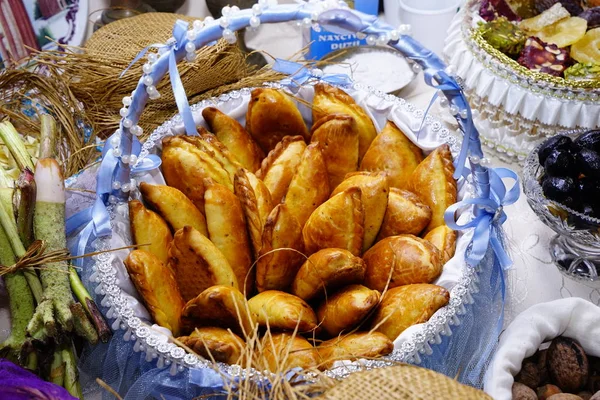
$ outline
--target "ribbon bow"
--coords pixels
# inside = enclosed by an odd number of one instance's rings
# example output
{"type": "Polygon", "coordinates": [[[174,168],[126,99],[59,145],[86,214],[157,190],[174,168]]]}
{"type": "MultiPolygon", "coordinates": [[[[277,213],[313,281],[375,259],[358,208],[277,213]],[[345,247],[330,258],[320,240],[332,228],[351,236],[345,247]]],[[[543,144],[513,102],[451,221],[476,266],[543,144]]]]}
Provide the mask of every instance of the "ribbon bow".
{"type": "Polygon", "coordinates": [[[291,88],[298,88],[311,79],[319,79],[334,85],[347,85],[351,83],[351,78],[344,74],[323,74],[321,70],[316,71],[308,68],[302,64],[296,62],[279,59],[275,59],[275,62],[272,68],[274,70],[289,75],[289,78],[283,79],[281,83],[291,88]]]}
{"type": "Polygon", "coordinates": [[[476,266],[484,257],[490,244],[503,270],[507,270],[512,264],[502,242],[501,225],[506,221],[507,217],[504,211],[504,207],[515,203],[519,197],[520,191],[517,173],[505,168],[490,169],[475,174],[475,180],[482,188],[482,192],[488,196],[464,200],[449,207],[446,211],[444,217],[447,226],[454,230],[463,230],[475,227],[470,251],[465,256],[467,263],[472,267],[476,266]],[[455,213],[458,209],[468,205],[474,205],[474,219],[462,225],[458,224],[455,218],[455,213]],[[502,179],[509,178],[515,181],[513,185],[508,191],[502,179]]]}
{"type": "Polygon", "coordinates": [[[138,54],[120,76],[121,77],[139,60],[145,55],[150,48],[166,49],[168,53],[168,67],[170,79],[174,95],[179,112],[183,120],[184,126],[188,135],[197,135],[196,126],[193,117],[180,75],[177,68],[177,60],[176,53],[182,49],[184,49],[187,42],[186,34],[188,29],[189,23],[182,20],[177,20],[173,29],[173,37],[168,40],[166,44],[153,44],[146,47],[141,51],[138,54]]]}

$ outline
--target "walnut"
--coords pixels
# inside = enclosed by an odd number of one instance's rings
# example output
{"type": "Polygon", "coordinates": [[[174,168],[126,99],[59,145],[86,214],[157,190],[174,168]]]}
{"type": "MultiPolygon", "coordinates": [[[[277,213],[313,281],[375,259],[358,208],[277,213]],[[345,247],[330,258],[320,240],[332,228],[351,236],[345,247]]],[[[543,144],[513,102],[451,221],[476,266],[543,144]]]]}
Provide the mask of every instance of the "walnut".
{"type": "Polygon", "coordinates": [[[512,387],[512,400],[537,400],[538,398],[534,390],[527,386],[519,382],[515,382],[512,387]]]}
{"type": "Polygon", "coordinates": [[[556,394],[552,396],[551,396],[546,400],[582,400],[582,398],[576,395],[567,393],[559,393],[561,394],[556,394]]]}
{"type": "Polygon", "coordinates": [[[524,360],[523,360],[520,372],[516,375],[515,380],[517,382],[522,383],[531,388],[535,390],[536,388],[540,386],[540,373],[535,355],[524,360]]]}
{"type": "Polygon", "coordinates": [[[579,343],[572,339],[564,337],[557,337],[552,342],[548,350],[547,361],[548,369],[552,382],[558,386],[564,391],[569,392],[576,392],[582,388],[588,380],[589,372],[589,363],[586,355],[583,349],[579,343]]]}
{"type": "Polygon", "coordinates": [[[546,400],[550,397],[556,394],[562,393],[562,391],[558,386],[550,384],[548,384],[537,388],[537,392],[538,400],[546,400]]]}

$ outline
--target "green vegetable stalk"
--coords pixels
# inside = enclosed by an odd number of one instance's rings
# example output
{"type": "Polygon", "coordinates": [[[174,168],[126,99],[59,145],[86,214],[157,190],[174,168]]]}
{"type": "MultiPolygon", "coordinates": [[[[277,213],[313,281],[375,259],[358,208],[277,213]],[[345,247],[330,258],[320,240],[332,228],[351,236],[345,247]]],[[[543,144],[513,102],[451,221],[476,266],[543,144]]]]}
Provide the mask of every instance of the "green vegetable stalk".
{"type": "Polygon", "coordinates": [[[87,290],[81,281],[76,270],[71,265],[69,275],[72,290],[76,297],[84,308],[87,314],[93,323],[100,339],[103,343],[107,343],[112,334],[111,329],[87,290]]]}
{"type": "MultiPolygon", "coordinates": [[[[30,345],[26,336],[26,329],[28,324],[34,313],[34,299],[31,291],[22,271],[17,271],[3,275],[5,284],[9,297],[11,317],[11,331],[10,335],[5,342],[0,345],[0,355],[16,363],[23,365],[32,369],[36,369],[36,364],[35,353],[30,352],[32,348],[30,345]]],[[[9,266],[14,264],[16,260],[14,253],[4,229],[0,229],[0,263],[5,266],[9,266]]],[[[0,206],[3,211],[4,207],[0,206]]]]}
{"type": "Polygon", "coordinates": [[[36,194],[36,187],[33,172],[28,169],[24,169],[21,173],[15,185],[15,190],[13,196],[13,205],[17,227],[20,239],[26,249],[34,242],[33,223],[33,218],[35,206],[36,194]]]}
{"type": "Polygon", "coordinates": [[[26,149],[24,144],[14,126],[9,121],[0,122],[0,138],[8,148],[16,162],[20,170],[27,168],[31,171],[34,171],[34,166],[30,156],[26,149]]]}
{"type": "Polygon", "coordinates": [[[83,399],[83,395],[81,386],[78,377],[77,362],[73,346],[72,341],[69,341],[61,346],[61,355],[65,368],[64,373],[65,371],[63,386],[71,395],[80,399],[83,399]]]}
{"type": "MultiPolygon", "coordinates": [[[[40,159],[35,170],[35,180],[38,186],[34,218],[34,227],[35,237],[46,241],[48,251],[58,250],[66,248],[65,218],[65,197],[63,179],[58,163],[53,159],[40,159]]],[[[34,338],[42,340],[49,336],[56,337],[59,331],[70,333],[73,329],[73,317],[70,307],[73,302],[69,280],[69,266],[67,261],[47,264],[40,273],[44,291],[42,300],[38,305],[34,315],[28,327],[29,334],[34,338]]]]}
{"type": "Polygon", "coordinates": [[[53,158],[55,155],[55,147],[57,132],[57,126],[56,122],[53,117],[47,114],[42,114],[40,118],[41,123],[40,142],[39,154],[39,158],[53,158]]]}

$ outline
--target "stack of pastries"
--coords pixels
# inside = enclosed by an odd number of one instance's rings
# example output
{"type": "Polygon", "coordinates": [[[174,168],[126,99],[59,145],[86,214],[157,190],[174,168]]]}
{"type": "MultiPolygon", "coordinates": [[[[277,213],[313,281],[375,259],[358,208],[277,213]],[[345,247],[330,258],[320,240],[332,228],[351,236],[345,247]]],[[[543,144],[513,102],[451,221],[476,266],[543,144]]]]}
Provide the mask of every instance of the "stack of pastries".
{"type": "Polygon", "coordinates": [[[267,369],[330,367],[335,360],[382,356],[393,351],[393,341],[409,326],[427,321],[435,311],[449,302],[449,292],[433,283],[455,251],[456,234],[443,223],[444,210],[457,200],[451,152],[444,144],[426,156],[390,121],[379,134],[367,113],[344,90],[318,83],[312,106],[313,125],[309,131],[293,99],[283,91],[267,88],[253,89],[247,112],[245,128],[234,119],[211,107],[202,112],[211,133],[201,127],[199,135],[166,137],[162,144],[162,172],[168,186],[140,183],[142,202],[134,200],[129,203],[132,238],[140,247],[130,253],[124,264],[155,322],[171,331],[178,341],[204,357],[226,363],[241,363],[247,340],[268,334],[268,346],[262,346],[267,369]]]}

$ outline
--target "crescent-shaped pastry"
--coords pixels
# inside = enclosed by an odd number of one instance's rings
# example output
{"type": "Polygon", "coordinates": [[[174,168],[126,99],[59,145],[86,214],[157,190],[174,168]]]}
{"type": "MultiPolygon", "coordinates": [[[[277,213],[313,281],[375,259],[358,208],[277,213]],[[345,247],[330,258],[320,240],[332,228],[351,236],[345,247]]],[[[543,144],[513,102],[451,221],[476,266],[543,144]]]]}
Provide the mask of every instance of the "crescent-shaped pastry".
{"type": "Polygon", "coordinates": [[[441,225],[436,228],[432,229],[427,235],[425,235],[424,239],[432,243],[440,252],[443,265],[450,260],[454,256],[456,248],[456,244],[457,236],[455,231],[451,229],[446,225],[441,225]]]}
{"type": "Polygon", "coordinates": [[[222,328],[216,327],[201,327],[196,329],[188,336],[177,337],[177,340],[202,357],[210,361],[223,362],[231,365],[236,364],[241,364],[245,344],[244,340],[232,332],[222,328]]]}
{"type": "Polygon", "coordinates": [[[230,286],[216,285],[208,288],[188,302],[185,306],[182,313],[181,320],[183,326],[186,331],[191,331],[195,328],[203,326],[216,326],[226,329],[230,329],[243,337],[252,337],[254,333],[256,322],[249,309],[247,301],[238,289],[230,286]]]}
{"type": "Polygon", "coordinates": [[[409,327],[416,324],[426,322],[440,308],[446,305],[449,301],[450,296],[448,291],[443,287],[430,284],[412,284],[398,287],[388,290],[383,296],[381,303],[376,312],[372,324],[371,329],[385,334],[389,339],[393,341],[405,330],[409,327]]]}
{"type": "Polygon", "coordinates": [[[256,287],[259,292],[272,289],[279,290],[286,290],[292,282],[299,268],[305,259],[304,254],[304,246],[301,228],[298,222],[291,212],[286,204],[279,204],[270,214],[264,227],[262,235],[262,246],[256,264],[256,287]]]}
{"type": "Polygon", "coordinates": [[[367,251],[373,244],[382,224],[388,203],[389,186],[385,175],[381,173],[358,172],[347,175],[343,182],[333,190],[332,196],[342,192],[352,187],[359,187],[361,191],[361,199],[365,215],[364,234],[362,249],[363,252],[367,251]]]}
{"type": "Polygon", "coordinates": [[[377,135],[377,131],[373,122],[367,113],[360,106],[355,103],[354,99],[342,90],[326,84],[320,83],[314,86],[315,92],[313,102],[313,124],[325,116],[332,114],[345,114],[352,117],[358,127],[359,155],[359,160],[362,159],[370,145],[377,135]]]}
{"type": "Polygon", "coordinates": [[[305,149],[291,182],[284,200],[290,211],[296,218],[302,228],[315,209],[328,199],[330,191],[327,169],[324,158],[318,143],[312,143],[305,149]]]}
{"type": "Polygon", "coordinates": [[[165,220],[174,232],[186,226],[190,226],[197,230],[204,235],[208,235],[206,220],[204,216],[191,201],[187,196],[177,189],[166,185],[153,185],[145,182],[141,182],[139,188],[145,202],[165,220]]]}
{"type": "Polygon", "coordinates": [[[250,311],[258,323],[262,327],[268,327],[273,330],[282,330],[303,332],[307,332],[316,328],[317,324],[317,319],[313,310],[305,301],[298,297],[281,291],[269,290],[258,294],[247,301],[250,311]]]}
{"type": "Polygon", "coordinates": [[[456,202],[457,196],[457,184],[453,177],[454,171],[453,161],[449,146],[445,144],[436,149],[423,160],[415,170],[410,178],[411,192],[418,193],[421,198],[432,210],[432,218],[425,230],[426,233],[439,226],[444,224],[444,214],[447,208],[456,202]]]}
{"type": "Polygon", "coordinates": [[[198,137],[195,136],[187,137],[193,143],[197,145],[200,149],[214,158],[219,162],[228,173],[231,182],[233,182],[233,177],[239,168],[242,168],[242,166],[224,144],[220,142],[214,134],[210,133],[205,128],[200,128],[198,137]]]}
{"type": "Polygon", "coordinates": [[[362,253],[364,234],[364,223],[365,219],[361,197],[361,190],[357,187],[352,187],[332,197],[316,209],[305,224],[302,232],[306,253],[311,254],[321,249],[332,248],[345,249],[358,256],[362,253]]]}
{"type": "Polygon", "coordinates": [[[390,191],[386,210],[381,227],[377,236],[377,241],[381,240],[387,237],[403,234],[410,234],[418,236],[429,223],[432,215],[431,209],[415,194],[409,191],[396,188],[390,188],[390,191]]]}
{"type": "Polygon", "coordinates": [[[300,268],[292,284],[291,293],[307,301],[326,295],[332,295],[336,289],[353,284],[359,284],[363,282],[366,270],[366,265],[362,259],[353,255],[349,251],[340,249],[331,248],[321,250],[308,258],[300,268]]]}
{"type": "MultiPolygon", "coordinates": [[[[161,170],[167,184],[179,190],[186,195],[201,212],[204,213],[204,189],[202,180],[209,175],[197,161],[196,155],[172,144],[172,137],[168,137],[163,140],[163,148],[161,156],[162,163],[161,170]]],[[[226,170],[221,169],[226,175],[226,170]]]]}
{"type": "Polygon", "coordinates": [[[256,172],[256,176],[263,181],[270,192],[273,204],[277,204],[281,202],[287,191],[296,170],[300,162],[302,154],[306,148],[306,144],[301,136],[285,136],[282,140],[267,156],[262,162],[261,168],[256,172]]]}
{"type": "Polygon", "coordinates": [[[343,332],[347,333],[360,324],[379,303],[380,297],[380,293],[361,285],[349,285],[322,301],[317,310],[317,316],[320,326],[331,336],[337,336],[343,332]]]}
{"type": "Polygon", "coordinates": [[[235,274],[227,260],[216,246],[206,237],[190,226],[187,226],[177,231],[169,249],[170,265],[173,271],[181,293],[185,301],[189,301],[208,288],[215,285],[226,285],[238,288],[238,282],[235,274]]]}
{"type": "Polygon", "coordinates": [[[391,340],[384,335],[378,332],[358,332],[331,339],[322,343],[316,348],[318,353],[321,368],[327,369],[332,367],[335,361],[350,360],[354,360],[362,358],[374,358],[386,355],[393,351],[394,346],[391,340]]]}
{"type": "Polygon", "coordinates": [[[157,324],[170,330],[174,336],[180,335],[180,317],[185,304],[179,291],[172,271],[167,267],[153,254],[143,250],[133,250],[124,261],[130,278],[143,300],[154,320],[157,324]]]}
{"type": "Polygon", "coordinates": [[[423,155],[421,149],[410,141],[398,127],[393,122],[388,121],[381,133],[373,141],[361,162],[360,170],[369,171],[382,171],[386,173],[390,187],[395,187],[403,189],[409,189],[409,181],[412,173],[423,159],[423,155]]]}
{"type": "Polygon", "coordinates": [[[329,179],[329,184],[331,188],[336,187],[343,180],[347,173],[356,171],[358,168],[359,154],[359,128],[353,117],[343,114],[330,114],[320,119],[313,124],[311,141],[320,145],[326,165],[329,179]]]}
{"type": "Polygon", "coordinates": [[[251,97],[246,116],[246,129],[266,154],[273,150],[277,144],[286,136],[292,136],[299,135],[307,142],[310,138],[308,131],[301,114],[290,96],[279,90],[267,88],[257,88],[252,91],[251,97]]]}
{"type": "Polygon", "coordinates": [[[142,245],[149,245],[142,248],[153,254],[165,265],[168,261],[168,248],[173,238],[170,230],[166,222],[157,214],[145,208],[141,202],[137,200],[133,200],[129,202],[129,214],[132,237],[135,244],[142,245]]]}
{"type": "Polygon", "coordinates": [[[201,139],[197,137],[183,136],[164,137],[163,142],[162,169],[167,183],[171,186],[178,188],[181,186],[186,187],[192,187],[196,185],[205,178],[210,178],[214,180],[218,183],[223,184],[233,191],[233,178],[225,168],[222,162],[216,158],[214,153],[204,151],[198,146],[201,139]],[[165,160],[165,153],[171,157],[165,160]],[[171,165],[165,165],[166,160],[171,165]],[[182,176],[175,176],[178,172],[182,176]]]}
{"type": "Polygon", "coordinates": [[[255,255],[257,256],[262,246],[262,234],[264,225],[273,208],[273,204],[271,199],[271,195],[265,184],[252,173],[244,169],[239,169],[234,178],[234,192],[240,202],[245,215],[249,234],[255,255]]]}
{"type": "Polygon", "coordinates": [[[223,113],[215,107],[207,107],[202,112],[203,117],[210,127],[210,130],[214,133],[221,143],[225,145],[243,167],[253,172],[257,171],[260,167],[261,160],[266,156],[250,135],[238,121],[231,117],[223,113]]]}
{"type": "Polygon", "coordinates": [[[263,339],[261,345],[262,352],[257,356],[258,360],[255,361],[255,368],[261,371],[268,370],[274,373],[283,373],[294,368],[300,368],[304,370],[317,368],[318,364],[317,354],[315,348],[303,337],[285,333],[268,333],[263,339]]]}
{"type": "Polygon", "coordinates": [[[440,275],[443,265],[439,250],[430,242],[412,235],[399,235],[386,238],[377,243],[362,256],[367,268],[365,279],[365,286],[376,290],[383,291],[388,283],[390,289],[401,285],[432,282],[440,275]]]}
{"type": "Polygon", "coordinates": [[[251,245],[248,236],[244,214],[241,203],[235,195],[225,187],[207,178],[204,182],[205,190],[205,200],[206,218],[208,230],[208,236],[214,245],[219,249],[230,265],[244,294],[251,295],[254,285],[254,275],[250,269],[253,261],[251,245]]]}

